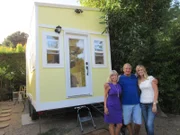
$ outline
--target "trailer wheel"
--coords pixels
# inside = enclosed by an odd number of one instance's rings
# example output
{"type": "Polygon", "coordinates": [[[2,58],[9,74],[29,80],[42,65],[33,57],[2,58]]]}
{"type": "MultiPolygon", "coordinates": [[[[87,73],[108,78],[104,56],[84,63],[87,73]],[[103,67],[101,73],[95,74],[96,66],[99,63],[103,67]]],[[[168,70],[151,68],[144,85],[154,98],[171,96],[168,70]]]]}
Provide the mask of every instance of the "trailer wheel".
{"type": "Polygon", "coordinates": [[[28,109],[29,115],[31,118],[31,102],[28,98],[28,109]]]}
{"type": "Polygon", "coordinates": [[[33,111],[31,115],[31,119],[33,120],[37,120],[39,117],[37,112],[33,109],[33,111]]]}
{"type": "Polygon", "coordinates": [[[30,111],[29,110],[30,114],[31,120],[37,120],[39,118],[38,114],[32,104],[30,102],[30,107],[29,105],[30,111]]]}

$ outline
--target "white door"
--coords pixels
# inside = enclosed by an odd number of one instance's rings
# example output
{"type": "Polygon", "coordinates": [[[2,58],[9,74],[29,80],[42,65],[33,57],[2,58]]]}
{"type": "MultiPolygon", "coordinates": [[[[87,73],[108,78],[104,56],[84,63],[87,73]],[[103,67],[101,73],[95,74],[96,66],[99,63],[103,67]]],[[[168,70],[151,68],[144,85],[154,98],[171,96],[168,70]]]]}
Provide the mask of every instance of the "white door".
{"type": "Polygon", "coordinates": [[[66,64],[67,62],[66,68],[67,88],[67,97],[80,96],[86,95],[90,95],[92,91],[91,90],[90,85],[91,87],[90,74],[89,62],[88,51],[88,38],[87,36],[83,36],[68,34],[66,34],[66,53],[65,51],[67,59],[66,64]]]}

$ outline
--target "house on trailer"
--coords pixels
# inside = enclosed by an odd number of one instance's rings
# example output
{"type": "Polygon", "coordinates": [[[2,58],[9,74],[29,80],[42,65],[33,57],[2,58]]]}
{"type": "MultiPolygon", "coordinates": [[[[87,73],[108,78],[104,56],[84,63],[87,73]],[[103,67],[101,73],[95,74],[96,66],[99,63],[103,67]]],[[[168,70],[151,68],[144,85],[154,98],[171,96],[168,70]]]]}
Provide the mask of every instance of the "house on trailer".
{"type": "Polygon", "coordinates": [[[103,86],[108,76],[111,69],[110,47],[109,42],[109,34],[102,34],[102,33],[106,26],[99,23],[102,13],[97,9],[74,6],[70,6],[64,5],[35,2],[34,5],[28,41],[26,51],[26,86],[29,103],[30,114],[33,118],[34,113],[36,112],[54,109],[64,108],[82,105],[92,104],[100,102],[103,102],[103,97],[104,93],[103,86]]]}

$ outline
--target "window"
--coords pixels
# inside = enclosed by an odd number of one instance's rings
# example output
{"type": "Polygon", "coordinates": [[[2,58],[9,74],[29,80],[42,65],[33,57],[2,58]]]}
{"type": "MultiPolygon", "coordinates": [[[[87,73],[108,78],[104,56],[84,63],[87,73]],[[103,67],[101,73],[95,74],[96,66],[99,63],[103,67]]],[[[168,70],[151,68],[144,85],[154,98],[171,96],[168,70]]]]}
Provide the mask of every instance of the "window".
{"type": "Polygon", "coordinates": [[[105,59],[105,41],[102,39],[93,39],[93,44],[92,42],[93,48],[93,53],[94,57],[93,55],[94,62],[93,63],[94,67],[105,67],[106,66],[105,59]]]}
{"type": "Polygon", "coordinates": [[[44,62],[44,67],[59,67],[63,66],[62,63],[63,65],[62,52],[62,47],[60,43],[61,43],[61,39],[62,39],[60,35],[53,33],[44,33],[44,38],[43,42],[44,41],[43,45],[44,49],[44,53],[43,57],[44,61],[43,64],[44,62]]]}

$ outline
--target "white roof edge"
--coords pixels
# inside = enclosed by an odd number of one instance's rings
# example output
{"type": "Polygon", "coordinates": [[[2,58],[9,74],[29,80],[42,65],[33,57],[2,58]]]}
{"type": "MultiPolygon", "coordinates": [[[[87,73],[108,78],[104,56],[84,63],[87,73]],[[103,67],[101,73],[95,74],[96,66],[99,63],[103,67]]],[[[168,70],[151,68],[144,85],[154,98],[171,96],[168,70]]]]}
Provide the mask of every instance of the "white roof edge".
{"type": "Polygon", "coordinates": [[[40,6],[54,7],[68,8],[73,9],[78,9],[76,8],[80,9],[94,11],[92,10],[97,11],[101,11],[97,8],[91,8],[80,6],[72,5],[68,5],[60,4],[52,3],[38,2],[34,2],[35,5],[40,6]]]}

